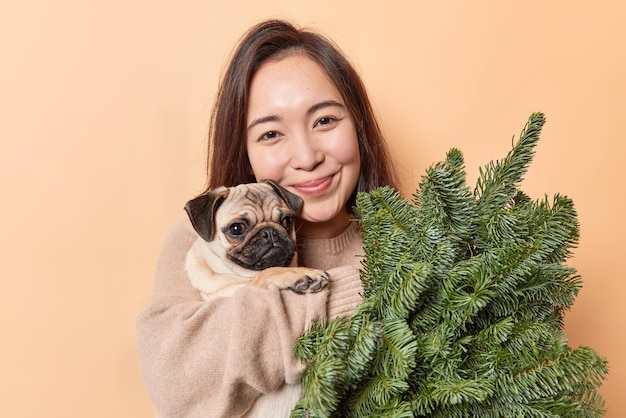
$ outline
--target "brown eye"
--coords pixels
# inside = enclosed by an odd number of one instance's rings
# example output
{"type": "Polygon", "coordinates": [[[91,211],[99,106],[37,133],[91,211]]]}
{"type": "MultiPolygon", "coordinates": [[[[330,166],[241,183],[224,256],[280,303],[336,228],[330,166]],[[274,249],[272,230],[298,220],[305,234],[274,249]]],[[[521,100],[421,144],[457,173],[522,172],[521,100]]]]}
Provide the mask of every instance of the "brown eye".
{"type": "Polygon", "coordinates": [[[293,217],[291,216],[284,216],[282,220],[281,221],[282,226],[288,231],[290,231],[293,225],[293,217]]]}
{"type": "Polygon", "coordinates": [[[228,226],[227,232],[231,237],[238,238],[245,234],[247,232],[247,228],[245,224],[240,222],[235,222],[228,226]]]}
{"type": "Polygon", "coordinates": [[[322,119],[321,117],[317,123],[317,125],[326,125],[332,122],[333,120],[332,118],[328,117],[323,117],[322,119]]]}
{"type": "Polygon", "coordinates": [[[338,119],[334,117],[330,116],[326,116],[321,118],[317,120],[314,126],[314,127],[327,128],[331,127],[334,123],[338,122],[338,119]]]}
{"type": "Polygon", "coordinates": [[[281,135],[279,132],[275,131],[268,131],[259,137],[258,141],[260,142],[263,141],[271,141],[276,139],[281,135]]]}

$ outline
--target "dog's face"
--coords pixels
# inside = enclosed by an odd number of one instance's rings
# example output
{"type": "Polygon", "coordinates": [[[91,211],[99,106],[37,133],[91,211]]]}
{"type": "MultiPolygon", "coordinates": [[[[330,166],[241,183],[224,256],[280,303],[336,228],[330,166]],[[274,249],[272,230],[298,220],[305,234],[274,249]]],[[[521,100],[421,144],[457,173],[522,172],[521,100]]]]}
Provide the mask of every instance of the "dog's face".
{"type": "Polygon", "coordinates": [[[247,270],[257,271],[272,267],[284,267],[290,265],[296,252],[294,218],[302,206],[302,199],[273,182],[268,182],[244,184],[229,188],[223,187],[213,190],[186,203],[185,209],[195,230],[217,256],[221,259],[222,263],[233,263],[247,270]]]}

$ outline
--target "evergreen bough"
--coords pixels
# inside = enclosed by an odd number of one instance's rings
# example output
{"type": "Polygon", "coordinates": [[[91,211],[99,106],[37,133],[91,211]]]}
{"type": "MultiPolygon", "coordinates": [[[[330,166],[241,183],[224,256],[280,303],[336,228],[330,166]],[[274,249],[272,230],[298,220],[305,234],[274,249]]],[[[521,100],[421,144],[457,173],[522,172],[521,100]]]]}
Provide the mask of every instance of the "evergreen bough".
{"type": "Polygon", "coordinates": [[[363,300],[349,319],[317,322],[301,337],[293,351],[307,366],[302,378],[304,393],[291,416],[297,417],[602,417],[604,402],[596,390],[607,375],[607,361],[589,347],[569,348],[563,329],[563,312],[572,305],[582,283],[575,269],[564,264],[579,240],[579,227],[573,201],[561,195],[534,201],[518,189],[532,159],[545,120],[543,113],[533,113],[513,148],[504,159],[483,167],[473,193],[467,185],[462,152],[452,148],[444,161],[430,167],[410,201],[387,186],[358,196],[357,207],[365,254],[361,276],[364,289],[363,300]]]}

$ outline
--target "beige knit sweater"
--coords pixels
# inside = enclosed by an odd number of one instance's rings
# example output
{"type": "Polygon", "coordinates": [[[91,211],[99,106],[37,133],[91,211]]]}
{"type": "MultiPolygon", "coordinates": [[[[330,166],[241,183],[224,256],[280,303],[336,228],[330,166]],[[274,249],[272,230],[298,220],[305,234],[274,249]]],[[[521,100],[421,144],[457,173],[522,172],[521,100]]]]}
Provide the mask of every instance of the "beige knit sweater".
{"type": "Polygon", "coordinates": [[[152,300],[137,318],[139,360],[146,388],[159,417],[240,417],[260,394],[275,391],[284,383],[296,383],[304,368],[293,356],[292,349],[297,339],[314,319],[349,315],[360,301],[362,289],[358,271],[361,265],[362,243],[356,224],[351,225],[340,236],[330,239],[300,239],[299,244],[299,264],[327,270],[330,276],[330,284],[319,293],[299,295],[289,290],[263,289],[253,286],[244,286],[231,297],[204,301],[190,283],[183,268],[185,254],[197,237],[189,222],[185,220],[177,224],[166,239],[157,266],[152,300]]]}

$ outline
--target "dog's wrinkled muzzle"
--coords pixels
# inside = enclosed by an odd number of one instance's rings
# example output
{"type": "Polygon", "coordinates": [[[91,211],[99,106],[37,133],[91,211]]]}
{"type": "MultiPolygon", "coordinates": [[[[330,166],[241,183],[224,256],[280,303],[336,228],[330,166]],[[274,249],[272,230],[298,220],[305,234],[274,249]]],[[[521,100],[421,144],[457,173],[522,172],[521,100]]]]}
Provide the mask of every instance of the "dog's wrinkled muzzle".
{"type": "Polygon", "coordinates": [[[268,227],[260,230],[253,236],[248,238],[244,244],[232,251],[229,255],[232,260],[239,265],[247,269],[258,270],[262,270],[271,267],[284,267],[289,266],[295,254],[295,245],[289,236],[274,228],[268,227]]]}

